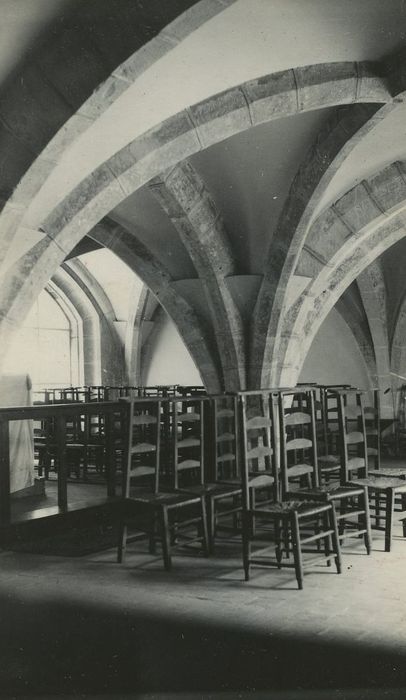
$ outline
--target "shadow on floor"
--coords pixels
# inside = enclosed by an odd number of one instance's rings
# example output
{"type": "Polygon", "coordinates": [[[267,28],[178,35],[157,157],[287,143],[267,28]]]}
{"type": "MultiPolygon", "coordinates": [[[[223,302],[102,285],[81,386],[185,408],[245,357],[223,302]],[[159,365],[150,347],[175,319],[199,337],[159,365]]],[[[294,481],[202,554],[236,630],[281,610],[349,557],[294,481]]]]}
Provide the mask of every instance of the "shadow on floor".
{"type": "Polygon", "coordinates": [[[169,692],[204,693],[203,697],[218,697],[219,692],[233,693],[251,691],[266,691],[271,698],[274,691],[286,691],[281,697],[297,697],[289,692],[341,689],[341,693],[328,696],[342,699],[347,696],[345,689],[359,689],[358,699],[370,697],[366,689],[382,689],[406,688],[406,655],[368,646],[338,644],[322,638],[300,636],[296,637],[260,632],[193,619],[185,620],[158,610],[155,615],[136,609],[136,589],[133,608],[118,610],[112,606],[58,602],[28,604],[12,595],[0,596],[0,644],[2,661],[0,667],[0,694],[14,696],[47,695],[110,694],[114,695],[169,692]]]}

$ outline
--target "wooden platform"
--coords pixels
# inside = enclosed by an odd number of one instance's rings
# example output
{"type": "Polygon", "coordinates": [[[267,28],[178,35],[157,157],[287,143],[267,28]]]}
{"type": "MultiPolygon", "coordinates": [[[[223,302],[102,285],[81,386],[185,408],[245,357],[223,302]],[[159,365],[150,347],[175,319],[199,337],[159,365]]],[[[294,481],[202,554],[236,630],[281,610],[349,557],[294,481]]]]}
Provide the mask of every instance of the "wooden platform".
{"type": "Polygon", "coordinates": [[[68,483],[68,504],[66,508],[61,508],[58,504],[57,483],[53,480],[48,480],[45,485],[45,495],[33,496],[11,500],[11,523],[1,527],[0,532],[1,545],[4,549],[13,542],[29,538],[43,537],[56,532],[62,532],[68,528],[75,527],[86,527],[90,525],[115,523],[117,518],[121,501],[119,498],[107,498],[106,493],[106,485],[68,483]]]}

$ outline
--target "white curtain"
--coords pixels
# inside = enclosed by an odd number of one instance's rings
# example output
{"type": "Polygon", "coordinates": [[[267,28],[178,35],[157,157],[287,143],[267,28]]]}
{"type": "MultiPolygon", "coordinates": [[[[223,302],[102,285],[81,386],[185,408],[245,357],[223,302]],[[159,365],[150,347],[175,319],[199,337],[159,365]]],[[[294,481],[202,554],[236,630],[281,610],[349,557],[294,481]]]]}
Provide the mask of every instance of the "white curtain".
{"type": "MultiPolygon", "coordinates": [[[[10,423],[10,471],[11,493],[15,492],[33,485],[34,481],[34,453],[33,420],[15,421],[10,423]]],[[[25,375],[3,375],[0,379],[0,407],[27,406],[32,406],[31,389],[31,382],[29,376],[25,375]]]]}

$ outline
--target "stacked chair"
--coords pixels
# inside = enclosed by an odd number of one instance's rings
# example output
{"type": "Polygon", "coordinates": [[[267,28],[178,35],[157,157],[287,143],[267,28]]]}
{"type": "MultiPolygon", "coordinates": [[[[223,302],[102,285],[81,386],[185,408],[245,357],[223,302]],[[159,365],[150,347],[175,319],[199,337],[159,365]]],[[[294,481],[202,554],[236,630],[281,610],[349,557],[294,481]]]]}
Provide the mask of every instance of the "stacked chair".
{"type": "Polygon", "coordinates": [[[285,497],[294,496],[308,500],[329,502],[334,505],[339,525],[339,534],[341,542],[350,537],[363,537],[367,554],[371,553],[371,538],[368,493],[365,486],[352,484],[343,470],[339,469],[339,479],[332,481],[330,472],[325,473],[319,469],[317,448],[314,387],[295,389],[279,392],[279,414],[280,422],[282,473],[283,477],[282,492],[285,497]],[[303,485],[304,476],[307,482],[303,485]]]}
{"type": "MultiPolygon", "coordinates": [[[[244,574],[247,581],[254,565],[294,568],[299,589],[303,587],[305,566],[321,561],[341,572],[341,546],[347,538],[362,538],[367,554],[371,552],[371,528],[385,531],[385,550],[390,552],[394,515],[400,516],[406,538],[406,467],[382,467],[380,461],[379,391],[365,392],[348,385],[325,385],[306,384],[291,388],[279,388],[208,396],[201,386],[113,387],[75,387],[47,390],[44,401],[59,403],[125,401],[128,406],[128,420],[123,434],[121,422],[116,428],[113,417],[93,412],[90,419],[78,414],[74,421],[68,422],[65,439],[67,459],[77,477],[87,478],[90,463],[104,478],[110,465],[120,465],[123,482],[123,507],[119,530],[118,560],[123,561],[130,532],[147,537],[150,551],[155,552],[157,543],[161,544],[164,567],[171,570],[173,549],[181,544],[191,545],[191,551],[207,556],[213,552],[221,530],[242,534],[244,574]]],[[[55,432],[51,417],[36,427],[36,449],[40,467],[48,475],[51,468],[58,469],[55,457],[55,432]]]]}
{"type": "MultiPolygon", "coordinates": [[[[368,462],[368,441],[363,402],[364,391],[356,389],[337,391],[338,412],[341,440],[341,470],[344,478],[349,480],[354,484],[366,487],[370,498],[373,518],[371,524],[373,529],[384,531],[385,535],[385,551],[389,552],[391,548],[394,515],[395,511],[400,512],[406,517],[406,469],[402,468],[369,471],[368,462]],[[349,399],[351,395],[355,401],[355,409],[349,409],[349,399]]],[[[403,519],[403,535],[406,536],[405,520],[403,519]]]]}
{"type": "Polygon", "coordinates": [[[169,571],[172,567],[172,546],[181,539],[190,545],[197,542],[201,545],[203,553],[207,556],[209,552],[206,514],[205,493],[181,492],[178,488],[180,473],[196,467],[199,471],[198,460],[190,456],[178,457],[182,451],[196,447],[200,438],[191,435],[188,429],[190,424],[201,421],[193,406],[183,407],[184,413],[179,414],[175,406],[174,429],[177,443],[170,477],[164,484],[161,479],[161,462],[160,458],[162,405],[166,400],[147,398],[129,402],[127,433],[125,449],[126,454],[123,483],[124,505],[119,529],[118,562],[124,561],[128,535],[128,526],[133,525],[139,534],[140,530],[148,536],[150,552],[154,552],[157,539],[161,544],[165,569],[169,571]],[[191,537],[190,532],[192,527],[196,529],[196,534],[191,537]]]}
{"type": "MultiPolygon", "coordinates": [[[[174,460],[174,487],[179,491],[204,497],[208,520],[209,550],[213,553],[218,523],[241,511],[241,483],[226,479],[222,482],[218,467],[218,461],[215,462],[217,468],[210,470],[209,458],[211,449],[205,449],[206,443],[222,447],[234,442],[234,436],[229,430],[228,420],[230,413],[234,414],[233,409],[228,406],[234,402],[233,397],[215,397],[210,400],[196,395],[196,397],[173,401],[172,427],[174,460]]],[[[222,460],[226,458],[226,453],[222,452],[222,460]]],[[[219,459],[216,451],[215,459],[219,459]]]]}
{"type": "Polygon", "coordinates": [[[340,476],[340,467],[341,463],[339,439],[338,408],[336,390],[351,389],[350,385],[320,385],[315,387],[316,395],[315,403],[316,421],[316,429],[318,449],[318,461],[320,474],[327,481],[334,480],[339,482],[340,476]]]}
{"type": "Polygon", "coordinates": [[[380,458],[381,452],[381,436],[380,413],[380,400],[379,389],[372,389],[372,405],[364,406],[364,412],[367,440],[367,451],[370,473],[372,464],[373,463],[373,470],[380,470],[381,466],[381,462],[380,458]]]}
{"type": "MultiPolygon", "coordinates": [[[[251,565],[286,567],[294,568],[299,589],[303,588],[304,571],[305,565],[318,563],[322,560],[329,564],[334,560],[338,574],[341,572],[341,557],[336,516],[333,504],[325,501],[305,500],[288,493],[285,487],[289,477],[286,471],[286,462],[280,462],[278,444],[278,396],[271,390],[240,393],[238,397],[239,405],[241,436],[241,457],[243,484],[243,559],[245,579],[249,579],[251,565]],[[252,490],[257,479],[257,485],[262,486],[264,477],[272,479],[272,497],[258,493],[254,503],[252,499],[252,490]],[[304,554],[313,554],[312,560],[304,560],[304,554]],[[273,542],[269,543],[270,531],[273,542]],[[324,545],[321,553],[320,544],[324,545]]],[[[301,450],[308,446],[304,438],[294,438],[288,449],[301,450]]],[[[308,465],[295,470],[295,476],[306,478],[312,473],[308,465]]]]}

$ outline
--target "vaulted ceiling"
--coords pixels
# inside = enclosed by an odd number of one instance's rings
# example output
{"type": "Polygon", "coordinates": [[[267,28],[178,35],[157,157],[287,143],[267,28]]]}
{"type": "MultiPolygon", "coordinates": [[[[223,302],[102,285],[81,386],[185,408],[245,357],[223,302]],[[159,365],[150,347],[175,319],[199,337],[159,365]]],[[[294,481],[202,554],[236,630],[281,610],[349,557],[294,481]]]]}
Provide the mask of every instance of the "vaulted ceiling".
{"type": "Polygon", "coordinates": [[[270,347],[285,357],[284,340],[323,320],[309,307],[309,299],[322,300],[325,289],[359,339],[376,356],[380,340],[370,318],[384,313],[388,339],[394,338],[406,289],[403,272],[406,250],[402,221],[406,165],[405,88],[406,9],[403,0],[237,0],[147,0],[23,0],[17,5],[9,0],[0,0],[4,21],[0,34],[0,197],[5,206],[0,223],[3,244],[0,253],[6,283],[0,297],[2,315],[12,324],[26,309],[10,302],[12,288],[24,283],[28,269],[36,279],[29,292],[41,286],[63,258],[105,244],[133,266],[179,325],[195,324],[199,330],[195,339],[183,327],[182,336],[207,368],[222,362],[223,385],[258,383],[258,371],[279,377],[270,347]],[[379,267],[360,279],[362,251],[355,246],[366,237],[379,267]],[[285,318],[308,284],[302,316],[285,318]],[[377,287],[384,292],[378,314],[370,302],[377,287]],[[378,228],[386,246],[369,238],[385,219],[388,229],[378,228]],[[197,346],[205,338],[206,363],[197,346]],[[265,336],[261,347],[252,344],[253,337],[265,336]],[[327,274],[337,266],[341,279],[327,274]],[[352,246],[348,261],[343,253],[352,246]],[[51,251],[44,258],[45,242],[51,251]]]}

